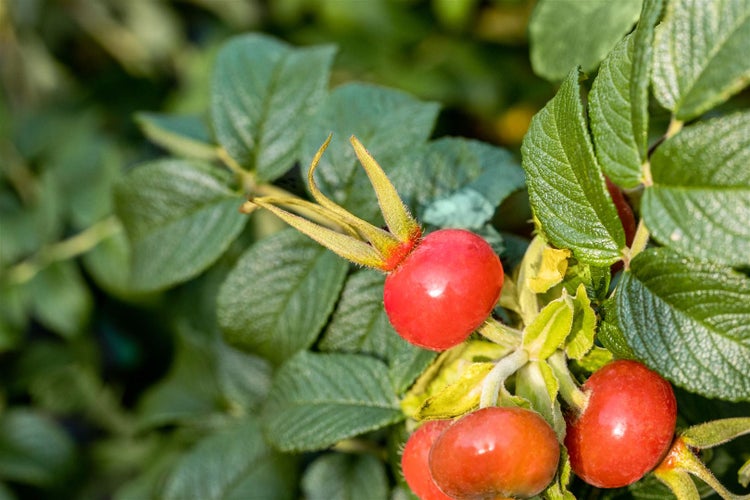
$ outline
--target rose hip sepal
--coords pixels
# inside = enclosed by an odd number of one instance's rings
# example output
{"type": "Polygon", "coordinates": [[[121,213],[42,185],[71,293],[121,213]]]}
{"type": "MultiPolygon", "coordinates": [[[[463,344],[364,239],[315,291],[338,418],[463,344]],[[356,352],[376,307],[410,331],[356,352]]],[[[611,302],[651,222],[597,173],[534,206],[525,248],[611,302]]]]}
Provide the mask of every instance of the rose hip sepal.
{"type": "Polygon", "coordinates": [[[479,236],[468,231],[455,229],[446,229],[430,233],[420,241],[402,263],[386,277],[384,289],[384,303],[386,312],[395,330],[409,342],[428,349],[441,351],[461,343],[488,318],[499,297],[504,279],[503,267],[498,257],[488,243],[479,236]]]}
{"type": "Polygon", "coordinates": [[[569,455],[573,472],[587,483],[600,488],[613,488],[625,486],[638,480],[658,465],[667,452],[674,436],[677,410],[676,399],[671,385],[658,374],[639,362],[630,360],[616,360],[606,365],[591,376],[583,385],[587,400],[580,414],[572,415],[568,420],[565,442],[569,455]]]}
{"type": "Polygon", "coordinates": [[[552,482],[557,470],[560,454],[559,444],[555,433],[548,423],[537,413],[523,408],[487,407],[463,416],[442,432],[433,445],[429,459],[430,469],[434,480],[443,492],[456,499],[513,498],[529,498],[540,493],[552,482]]]}
{"type": "Polygon", "coordinates": [[[401,463],[402,472],[405,480],[415,495],[421,500],[453,500],[442,492],[435,483],[429,470],[428,461],[430,451],[434,442],[447,427],[451,424],[451,420],[433,420],[426,422],[410,435],[402,452],[401,463]]]}

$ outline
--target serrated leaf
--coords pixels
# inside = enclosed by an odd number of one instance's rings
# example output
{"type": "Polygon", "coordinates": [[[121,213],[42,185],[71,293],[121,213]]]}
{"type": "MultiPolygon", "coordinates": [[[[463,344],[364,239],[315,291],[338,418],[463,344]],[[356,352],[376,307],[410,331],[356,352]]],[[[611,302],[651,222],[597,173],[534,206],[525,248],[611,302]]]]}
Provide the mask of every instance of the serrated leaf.
{"type": "Polygon", "coordinates": [[[320,350],[331,352],[355,352],[372,355],[385,361],[391,369],[397,391],[403,390],[403,386],[410,384],[421,371],[415,373],[409,367],[414,363],[421,368],[435,356],[420,354],[425,351],[407,342],[396,333],[389,321],[383,306],[383,296],[384,274],[374,270],[362,269],[349,276],[346,282],[338,304],[318,346],[320,350]]]}
{"type": "Polygon", "coordinates": [[[369,454],[350,454],[334,453],[321,456],[308,467],[301,481],[302,490],[306,499],[311,500],[355,500],[361,498],[365,492],[368,499],[377,500],[385,500],[389,499],[388,482],[384,464],[374,456],[369,454]]]}
{"type": "Polygon", "coordinates": [[[201,117],[193,115],[174,115],[146,112],[136,114],[136,119],[143,132],[151,141],[177,156],[206,160],[212,160],[217,158],[217,148],[212,139],[209,129],[201,117]]]}
{"type": "Polygon", "coordinates": [[[625,235],[615,207],[608,194],[603,175],[594,155],[581,101],[577,70],[573,70],[567,77],[557,94],[533,119],[522,145],[523,164],[526,174],[532,210],[546,238],[558,248],[569,248],[580,262],[598,265],[609,265],[620,259],[622,250],[625,246],[625,235]]]}
{"type": "Polygon", "coordinates": [[[655,249],[642,252],[631,263],[630,271],[624,274],[616,295],[619,326],[636,356],[676,384],[701,395],[729,400],[750,400],[750,318],[750,278],[727,268],[701,261],[686,259],[666,249],[655,249]]]}
{"type": "Polygon", "coordinates": [[[606,175],[616,184],[628,188],[634,187],[642,182],[642,165],[645,158],[645,148],[641,148],[645,142],[642,137],[636,137],[634,117],[634,103],[631,99],[631,87],[642,82],[632,81],[634,36],[631,35],[619,42],[603,62],[598,74],[592,86],[589,102],[592,134],[596,150],[597,159],[606,175]]]}
{"type": "Polygon", "coordinates": [[[620,2],[561,0],[540,0],[536,5],[529,26],[531,53],[531,62],[535,73],[550,80],[562,80],[575,66],[582,66],[585,72],[594,70],[609,51],[632,27],[637,20],[641,5],[641,0],[628,0],[620,2]]]}
{"type": "Polygon", "coordinates": [[[250,34],[233,38],[220,50],[213,75],[211,93],[211,120],[217,140],[234,160],[245,168],[254,171],[260,181],[272,181],[291,168],[298,157],[298,146],[305,131],[310,127],[309,120],[319,103],[324,97],[335,50],[331,45],[305,48],[294,48],[279,40],[260,34],[250,34]]]}
{"type": "Polygon", "coordinates": [[[646,189],[642,202],[642,212],[648,228],[659,242],[683,254],[732,266],[750,265],[750,150],[750,112],[743,112],[702,122],[684,129],[657,149],[650,162],[654,184],[646,189]]]}
{"type": "Polygon", "coordinates": [[[74,441],[57,422],[32,410],[18,407],[3,413],[0,417],[0,477],[17,482],[42,487],[49,487],[63,482],[74,469],[77,458],[74,441]]]}
{"type": "Polygon", "coordinates": [[[291,499],[295,497],[294,485],[295,467],[292,459],[273,450],[264,442],[260,426],[255,418],[251,416],[205,438],[179,460],[167,478],[160,496],[166,500],[182,500],[188,498],[199,498],[203,500],[243,500],[249,498],[291,499]]]}
{"type": "Polygon", "coordinates": [[[319,354],[303,351],[290,359],[278,369],[263,415],[264,428],[272,444],[282,451],[308,451],[326,448],[341,440],[384,427],[404,418],[390,383],[387,366],[381,361],[364,355],[348,354],[319,354]]]}
{"type": "Polygon", "coordinates": [[[348,263],[303,235],[291,229],[286,229],[256,243],[245,252],[221,288],[218,297],[218,321],[228,342],[238,348],[258,353],[277,363],[312,345],[326,322],[340,294],[348,267],[348,263]]]}
{"type": "Polygon", "coordinates": [[[574,309],[572,300],[566,293],[564,296],[547,304],[524,330],[523,341],[523,348],[529,353],[529,357],[533,360],[544,360],[561,347],[570,333],[573,323],[574,309]]]}
{"type": "Polygon", "coordinates": [[[163,289],[196,276],[217,260],[244,227],[247,217],[237,211],[243,199],[228,188],[231,179],[209,165],[185,160],[167,159],[144,164],[134,169],[116,186],[115,197],[117,212],[126,230],[132,246],[132,271],[131,282],[134,288],[142,291],[163,289]]]}
{"type": "Polygon", "coordinates": [[[333,132],[333,138],[316,171],[318,184],[325,194],[348,210],[368,221],[375,221],[379,216],[379,209],[376,198],[366,175],[349,143],[349,137],[355,135],[382,167],[390,177],[396,169],[409,167],[409,155],[422,146],[430,135],[439,108],[435,103],[422,102],[403,92],[376,86],[350,82],[334,89],[323,102],[317,114],[307,126],[308,131],[303,140],[303,164],[310,160],[329,132],[333,132]]]}
{"type": "Polygon", "coordinates": [[[614,354],[617,358],[632,359],[636,359],[636,356],[628,344],[626,336],[620,328],[620,324],[617,317],[618,310],[616,300],[612,298],[605,301],[602,305],[600,309],[601,320],[599,322],[597,332],[597,338],[605,348],[614,354]]]}
{"type": "Polygon", "coordinates": [[[672,111],[678,120],[685,121],[698,116],[724,101],[747,85],[750,80],[750,59],[746,56],[750,51],[750,3],[746,0],[727,0],[716,2],[706,2],[687,0],[672,0],[668,4],[661,28],[655,33],[654,66],[652,79],[655,96],[664,107],[672,111]]]}

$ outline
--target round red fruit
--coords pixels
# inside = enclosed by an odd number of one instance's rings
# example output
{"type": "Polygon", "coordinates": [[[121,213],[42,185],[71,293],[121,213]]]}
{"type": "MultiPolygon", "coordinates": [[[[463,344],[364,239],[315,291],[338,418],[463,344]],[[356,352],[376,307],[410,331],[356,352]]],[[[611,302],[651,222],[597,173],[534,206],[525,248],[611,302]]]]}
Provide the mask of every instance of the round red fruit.
{"type": "Polygon", "coordinates": [[[435,420],[425,422],[408,439],[402,453],[401,465],[404,478],[414,494],[421,500],[453,500],[442,492],[435,483],[429,470],[428,459],[431,447],[440,434],[451,424],[451,420],[435,420]]]}
{"type": "Polygon", "coordinates": [[[436,231],[425,236],[397,267],[387,275],[384,288],[384,306],[390,321],[397,333],[411,343],[432,350],[441,351],[462,343],[491,313],[499,297],[504,277],[503,267],[498,257],[488,243],[478,235],[465,230],[447,229],[436,231]]]}
{"type": "Polygon", "coordinates": [[[581,413],[568,420],[565,442],[570,458],[573,472],[589,484],[602,488],[615,488],[633,483],[657,466],[668,450],[674,435],[677,410],[676,400],[671,385],[658,374],[639,362],[630,360],[617,360],[606,365],[595,373],[584,383],[583,388],[588,395],[588,400],[581,413]]]}
{"type": "Polygon", "coordinates": [[[560,451],[556,435],[548,423],[538,414],[530,410],[520,408],[488,407],[465,415],[443,431],[432,447],[429,462],[433,479],[443,492],[456,499],[501,498],[529,498],[542,492],[553,480],[558,466],[560,451]]]}

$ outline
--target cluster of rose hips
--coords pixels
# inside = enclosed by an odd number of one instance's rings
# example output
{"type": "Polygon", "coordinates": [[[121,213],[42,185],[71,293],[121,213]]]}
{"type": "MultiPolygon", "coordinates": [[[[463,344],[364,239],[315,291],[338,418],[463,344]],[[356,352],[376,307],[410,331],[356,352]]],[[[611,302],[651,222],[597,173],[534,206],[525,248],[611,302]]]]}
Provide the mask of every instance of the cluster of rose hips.
{"type": "MultiPolygon", "coordinates": [[[[455,420],[434,420],[424,422],[409,438],[403,450],[401,466],[405,480],[415,494],[422,500],[493,498],[529,498],[542,492],[549,486],[557,473],[560,455],[560,444],[554,430],[538,413],[527,409],[511,407],[487,407],[467,414],[455,420]]],[[[588,397],[585,407],[579,412],[572,411],[569,415],[566,435],[564,439],[573,472],[588,484],[603,488],[622,487],[639,480],[658,465],[668,452],[674,436],[676,417],[676,401],[670,383],[637,361],[617,360],[606,365],[590,377],[583,386],[588,397]]]]}
{"type": "MultiPolygon", "coordinates": [[[[409,438],[402,453],[402,472],[407,484],[420,499],[530,498],[544,491],[554,480],[560,467],[561,445],[565,446],[572,471],[585,482],[600,488],[615,488],[631,484],[659,466],[668,454],[674,438],[677,410],[674,392],[668,382],[640,362],[629,360],[614,360],[594,373],[582,385],[583,400],[567,409],[565,434],[560,437],[540,414],[530,409],[482,404],[480,408],[453,419],[424,421],[409,438]]],[[[350,140],[376,192],[387,230],[370,225],[334,203],[319,191],[312,176],[329,141],[330,137],[315,156],[308,174],[309,189],[317,204],[295,198],[262,197],[249,200],[243,209],[266,208],[300,231],[354,263],[385,271],[384,308],[395,331],[408,342],[433,351],[444,351],[462,343],[489,318],[500,297],[504,279],[504,269],[496,253],[486,241],[474,233],[459,229],[443,229],[424,235],[417,221],[411,216],[384,172],[356,138],[350,140]]],[[[631,241],[635,223],[621,195],[610,182],[608,186],[631,241]]]]}

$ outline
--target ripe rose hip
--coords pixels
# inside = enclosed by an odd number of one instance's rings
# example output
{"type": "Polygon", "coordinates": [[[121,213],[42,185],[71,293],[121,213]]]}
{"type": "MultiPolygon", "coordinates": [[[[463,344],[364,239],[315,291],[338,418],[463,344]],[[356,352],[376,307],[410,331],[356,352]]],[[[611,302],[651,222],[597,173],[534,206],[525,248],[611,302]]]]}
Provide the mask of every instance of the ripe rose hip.
{"type": "Polygon", "coordinates": [[[433,445],[429,459],[433,479],[443,492],[456,499],[515,498],[529,498],[542,492],[552,481],[557,469],[560,453],[557,437],[553,430],[540,415],[530,410],[520,408],[488,407],[465,415],[442,432],[433,445]]]}
{"type": "Polygon", "coordinates": [[[437,230],[424,237],[397,267],[386,278],[384,289],[384,306],[390,321],[397,333],[411,343],[429,349],[439,351],[455,346],[465,340],[490,314],[499,297],[504,277],[503,267],[498,257],[487,242],[479,236],[469,231],[456,229],[437,230]]]}
{"type": "Polygon", "coordinates": [[[674,436],[677,408],[674,392],[670,384],[658,374],[637,361],[617,360],[606,365],[595,373],[584,383],[583,388],[588,395],[588,401],[582,413],[568,420],[565,444],[569,453],[573,472],[586,482],[596,487],[611,488],[625,486],[639,480],[656,466],[667,452],[674,436]]]}
{"type": "Polygon", "coordinates": [[[428,467],[428,459],[431,447],[439,435],[451,424],[451,420],[436,420],[425,422],[411,435],[407,441],[402,454],[401,465],[404,478],[414,494],[421,500],[451,500],[451,498],[441,491],[435,483],[428,467]]]}

